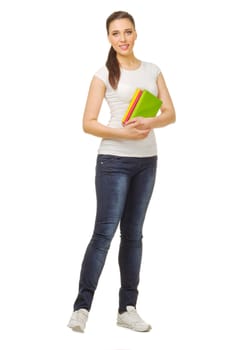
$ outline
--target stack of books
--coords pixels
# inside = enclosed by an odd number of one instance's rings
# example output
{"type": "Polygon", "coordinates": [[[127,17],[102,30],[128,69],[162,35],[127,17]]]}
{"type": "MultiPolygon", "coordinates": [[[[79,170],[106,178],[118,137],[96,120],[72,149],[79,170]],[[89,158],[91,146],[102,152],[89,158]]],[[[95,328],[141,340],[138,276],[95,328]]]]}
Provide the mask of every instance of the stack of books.
{"type": "Polygon", "coordinates": [[[127,121],[139,116],[144,117],[155,117],[157,114],[162,104],[162,101],[156,96],[151,93],[147,90],[143,90],[139,88],[138,87],[132,97],[131,101],[122,119],[122,124],[125,124],[127,121]]]}

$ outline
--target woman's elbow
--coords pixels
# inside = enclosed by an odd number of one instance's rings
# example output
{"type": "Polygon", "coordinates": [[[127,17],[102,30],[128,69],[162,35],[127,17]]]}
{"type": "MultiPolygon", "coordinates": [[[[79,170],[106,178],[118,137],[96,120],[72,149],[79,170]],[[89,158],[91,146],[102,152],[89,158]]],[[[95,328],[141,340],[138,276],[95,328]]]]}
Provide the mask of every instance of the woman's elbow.
{"type": "Polygon", "coordinates": [[[170,118],[170,122],[171,124],[176,122],[176,114],[174,110],[171,114],[170,118]]]}
{"type": "Polygon", "coordinates": [[[174,110],[171,111],[172,110],[166,111],[165,111],[163,115],[164,116],[166,117],[163,120],[164,124],[163,122],[164,127],[165,125],[169,125],[172,124],[176,122],[176,115],[174,110]]]}
{"type": "Polygon", "coordinates": [[[87,121],[83,120],[82,127],[83,131],[86,133],[90,133],[90,129],[89,124],[87,121]]]}
{"type": "Polygon", "coordinates": [[[82,126],[83,131],[86,133],[88,133],[88,131],[86,130],[88,130],[85,123],[83,123],[82,126]]]}

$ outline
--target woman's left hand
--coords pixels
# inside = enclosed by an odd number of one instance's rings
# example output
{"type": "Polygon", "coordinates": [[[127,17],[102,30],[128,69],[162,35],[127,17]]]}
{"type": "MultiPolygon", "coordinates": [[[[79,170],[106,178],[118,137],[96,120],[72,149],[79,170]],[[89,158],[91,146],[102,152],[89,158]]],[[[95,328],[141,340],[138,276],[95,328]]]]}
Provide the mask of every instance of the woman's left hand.
{"type": "Polygon", "coordinates": [[[151,124],[149,119],[151,118],[137,117],[136,117],[131,120],[130,120],[124,124],[125,128],[128,124],[129,125],[133,123],[134,127],[135,127],[140,130],[151,129],[152,129],[151,124]]]}

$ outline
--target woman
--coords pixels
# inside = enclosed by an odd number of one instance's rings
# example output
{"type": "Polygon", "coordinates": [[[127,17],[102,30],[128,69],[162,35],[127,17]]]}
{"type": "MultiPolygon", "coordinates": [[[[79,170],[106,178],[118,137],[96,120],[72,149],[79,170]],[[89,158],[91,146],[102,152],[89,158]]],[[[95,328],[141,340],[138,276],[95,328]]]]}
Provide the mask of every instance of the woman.
{"type": "Polygon", "coordinates": [[[118,11],[111,14],[106,21],[108,38],[111,45],[106,64],[95,73],[90,86],[83,118],[83,128],[85,132],[101,138],[101,141],[97,157],[95,182],[97,199],[97,210],[94,231],[85,253],[81,269],[78,295],[74,304],[74,309],[68,325],[72,330],[82,332],[84,331],[99,278],[102,271],[111,242],[119,224],[120,226],[120,244],[118,261],[120,270],[121,286],[119,293],[119,304],[117,322],[119,326],[142,332],[151,330],[151,326],[142,319],[137,312],[136,308],[142,252],[142,230],[146,212],[152,194],[155,181],[157,161],[157,154],[155,134],[153,129],[165,126],[175,121],[175,110],[161,71],[155,64],[142,61],[135,57],[133,50],[137,36],[134,19],[128,12],[118,11]],[[159,114],[154,118],[137,117],[122,126],[122,118],[136,88],[147,89],[162,100],[162,106],[159,114]],[[110,123],[106,126],[97,121],[104,97],[108,103],[111,115],[110,123]]]}

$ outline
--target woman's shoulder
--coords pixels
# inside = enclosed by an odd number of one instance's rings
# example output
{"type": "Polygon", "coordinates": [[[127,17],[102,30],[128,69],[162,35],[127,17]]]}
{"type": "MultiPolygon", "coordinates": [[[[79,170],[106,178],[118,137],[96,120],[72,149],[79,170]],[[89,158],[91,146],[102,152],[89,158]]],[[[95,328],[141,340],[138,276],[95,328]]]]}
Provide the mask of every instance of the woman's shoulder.
{"type": "Polygon", "coordinates": [[[152,62],[146,61],[142,61],[142,66],[143,64],[144,69],[151,70],[153,73],[158,74],[162,71],[161,70],[160,67],[156,64],[152,62]]]}
{"type": "Polygon", "coordinates": [[[104,66],[106,65],[102,66],[99,68],[97,70],[94,74],[94,76],[98,77],[99,78],[105,82],[107,81],[108,77],[108,70],[106,66],[104,66]]]}

